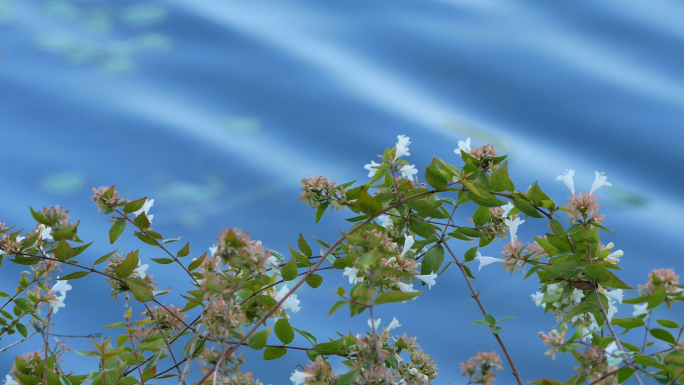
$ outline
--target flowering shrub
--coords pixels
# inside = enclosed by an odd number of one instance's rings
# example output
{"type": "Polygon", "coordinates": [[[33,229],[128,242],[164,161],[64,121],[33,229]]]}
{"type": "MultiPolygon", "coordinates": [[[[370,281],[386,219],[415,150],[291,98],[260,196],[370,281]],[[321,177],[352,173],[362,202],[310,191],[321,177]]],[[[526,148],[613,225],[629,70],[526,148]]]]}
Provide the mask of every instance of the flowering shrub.
{"type": "Polygon", "coordinates": [[[438,366],[409,334],[398,335],[393,331],[401,326],[395,317],[386,327],[374,314],[377,306],[417,299],[422,292],[417,285],[431,289],[447,271],[458,269],[483,317],[471,324],[487,326],[501,351],[480,352],[460,366],[469,383],[492,384],[506,364],[518,385],[523,381],[504,342],[501,324],[512,317],[495,318],[488,313],[471,281],[474,260],[479,269],[499,262],[507,272],[539,280],[540,290],[531,296],[539,311],[553,316],[558,327],[539,335],[553,360],[557,353],[571,353],[576,360],[576,374],[563,382],[543,377],[532,384],[611,384],[650,377],[663,384],[684,384],[684,325],[662,318],[652,322],[653,310],[664,304],[669,308],[684,298],[678,276],[670,269],[653,270],[639,287],[637,298],[624,299],[624,291],[632,289],[618,278],[622,253],[613,243],[603,244],[600,238],[605,229],[596,191],[612,184],[599,172],[589,192],[576,193],[571,169],[559,176],[571,192],[567,206],[559,206],[535,183],[524,192],[516,190],[508,174],[508,163],[491,144],[470,148],[470,139],[460,141],[455,151],[463,165],[457,167],[437,157],[425,168],[423,184],[418,179],[418,170],[408,162],[410,139],[400,134],[396,146],[365,166],[370,180],[353,188],[354,182],[339,184],[321,176],[302,180],[301,201],[315,209],[316,222],[329,210],[349,209],[351,228],[333,243],[315,239],[325,249],[317,256],[301,233],[296,248],[289,247],[290,257],[266,248],[238,228],[221,230],[216,246],[184,263],[191,254],[189,243],[171,252],[179,238],[167,239],[151,228],[153,200],[122,198],[113,186],[94,189],[94,203],[110,220],[109,241],[113,245],[130,225],[139,241],[162,250],[167,257],[149,259],[153,263],[178,265],[193,285],[181,307],[163,304],[158,298],[169,290],[159,290],[139,250],[101,256],[88,266],[74,260],[89,248],[78,236],[79,221],[72,225],[67,212],[58,207],[30,211],[38,226],[28,233],[0,223],[0,259],[30,267],[21,274],[14,294],[0,292],[0,298],[7,298],[0,308],[0,339],[18,333],[24,340],[39,332],[44,338],[44,350],[19,356],[6,376],[6,384],[77,385],[89,381],[94,385],[135,384],[172,378],[182,385],[192,368],[200,367],[202,384],[261,384],[251,372],[242,373],[244,347],[263,351],[263,360],[275,360],[291,352],[304,351],[310,363],[294,370],[288,379],[294,384],[430,384],[438,378],[438,366]],[[75,352],[94,359],[91,372],[80,374],[65,373],[59,365],[67,358],[65,343],[49,344],[52,316],[67,305],[67,292],[79,283],[67,283],[91,274],[103,275],[111,287],[111,296],[141,303],[145,311],[134,317],[130,306],[120,321],[106,327],[122,331],[116,338],[93,340],[94,350],[75,352]],[[290,324],[290,315],[302,309],[295,293],[304,284],[315,289],[323,283],[323,270],[338,270],[351,287],[338,287],[330,315],[346,307],[351,317],[363,314],[368,317],[368,330],[339,332],[327,342],[290,324]],[[550,231],[523,244],[516,230],[528,220],[547,220],[550,231]],[[483,256],[479,250],[497,239],[508,239],[499,257],[483,256]],[[633,317],[615,318],[618,303],[634,304],[633,317]],[[348,370],[343,373],[332,372],[329,357],[341,357],[348,370]],[[459,257],[453,252],[452,246],[457,240],[475,244],[459,257]],[[465,212],[472,225],[455,226],[456,212],[465,212]],[[305,348],[290,345],[297,333],[312,345],[305,348]],[[180,357],[173,346],[184,342],[180,357]],[[68,275],[56,275],[65,268],[68,275]],[[616,327],[624,329],[619,337],[616,327]]]}

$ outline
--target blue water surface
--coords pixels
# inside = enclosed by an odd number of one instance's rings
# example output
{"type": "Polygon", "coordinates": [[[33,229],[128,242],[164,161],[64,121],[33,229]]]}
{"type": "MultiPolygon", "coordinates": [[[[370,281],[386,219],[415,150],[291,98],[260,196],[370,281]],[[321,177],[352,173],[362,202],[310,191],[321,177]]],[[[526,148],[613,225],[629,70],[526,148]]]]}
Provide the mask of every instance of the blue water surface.
{"type": "MultiPolygon", "coordinates": [[[[411,137],[409,161],[421,170],[435,154],[458,165],[457,142],[470,136],[474,145],[490,143],[509,156],[511,177],[521,191],[535,181],[561,205],[569,192],[555,177],[568,168],[575,169],[577,191],[589,191],[595,171],[605,172],[613,186],[598,191],[606,226],[616,233],[603,235],[626,253],[621,261],[623,281],[636,287],[654,267],[682,269],[682,202],[684,95],[684,4],[675,0],[640,1],[506,2],[490,0],[360,1],[175,0],[142,2],[129,0],[0,0],[0,130],[2,134],[3,180],[0,186],[0,221],[30,230],[35,226],[28,209],[59,204],[80,220],[79,237],[96,241],[80,259],[86,264],[115,249],[106,238],[110,224],[90,200],[91,188],[114,184],[123,196],[153,198],[154,229],[168,238],[179,236],[191,243],[191,258],[203,254],[225,227],[240,227],[268,247],[287,254],[287,244],[295,245],[299,233],[332,242],[347,228],[349,212],[330,213],[316,226],[313,211],[298,200],[300,180],[314,174],[340,182],[368,180],[363,166],[396,142],[397,134],[411,137]]],[[[466,384],[458,365],[480,350],[500,350],[487,328],[467,324],[482,317],[457,269],[450,268],[418,300],[377,309],[385,327],[395,316],[403,326],[396,333],[414,335],[440,368],[437,383],[466,384]]],[[[505,273],[497,263],[477,272],[474,284],[488,310],[497,317],[512,316],[501,335],[525,382],[546,376],[564,379],[573,374],[571,357],[546,358],[538,332],[550,330],[556,323],[529,299],[539,284],[505,273]]],[[[96,276],[74,281],[64,309],[54,316],[53,334],[85,334],[101,332],[100,326],[118,321],[126,308],[108,297],[108,284],[96,276]]],[[[291,318],[293,326],[313,332],[322,341],[339,333],[365,333],[367,314],[349,320],[345,311],[326,317],[338,286],[350,287],[342,274],[327,271],[322,288],[297,291],[303,309],[291,318]]],[[[309,362],[305,354],[294,350],[276,362],[262,363],[260,352],[246,351],[248,369],[265,384],[287,384],[295,365],[309,362]]],[[[179,295],[190,289],[176,270],[153,263],[148,271],[163,288],[174,286],[165,303],[183,304],[179,295]]],[[[126,233],[117,244],[119,251],[139,249],[144,262],[164,255],[126,233]]],[[[0,355],[0,375],[8,371],[14,356],[41,348],[38,337],[0,355]]],[[[5,261],[0,277],[0,290],[13,291],[21,267],[5,261]]],[[[97,367],[95,359],[69,354],[65,367],[81,374],[97,367]]],[[[517,233],[524,244],[547,228],[530,217],[517,233]]],[[[89,339],[69,338],[66,344],[76,351],[93,349],[89,339]]],[[[660,311],[655,315],[683,322],[683,311],[675,306],[669,315],[660,311]]],[[[481,250],[484,255],[499,256],[503,245],[495,243],[481,250]]],[[[514,383],[507,362],[498,383],[514,383]]],[[[459,256],[472,245],[455,241],[452,246],[459,256]]],[[[632,305],[621,304],[617,317],[631,316],[632,305]]],[[[3,337],[0,348],[14,341],[3,337]]],[[[293,344],[308,346],[299,336],[293,344]]],[[[337,360],[332,369],[345,371],[337,360]]]]}

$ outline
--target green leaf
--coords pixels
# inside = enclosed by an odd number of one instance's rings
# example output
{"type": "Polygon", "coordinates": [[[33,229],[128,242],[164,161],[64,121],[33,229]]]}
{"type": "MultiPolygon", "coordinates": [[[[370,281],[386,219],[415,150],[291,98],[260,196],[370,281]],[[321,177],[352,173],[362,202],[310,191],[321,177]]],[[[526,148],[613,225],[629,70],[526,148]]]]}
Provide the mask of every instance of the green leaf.
{"type": "Polygon", "coordinates": [[[336,302],[335,303],[331,308],[328,316],[331,316],[343,307],[349,303],[345,300],[340,300],[336,302]]]}
{"type": "Polygon", "coordinates": [[[97,259],[93,266],[95,266],[109,260],[110,257],[115,254],[118,249],[116,250],[111,252],[97,259]]]}
{"type": "Polygon", "coordinates": [[[666,297],[666,294],[664,284],[660,284],[657,290],[651,295],[650,296],[648,300],[648,307],[649,309],[653,309],[663,303],[666,297]]]}
{"type": "Polygon", "coordinates": [[[60,239],[63,237],[67,239],[68,240],[76,240],[76,236],[77,228],[80,222],[80,221],[76,223],[67,227],[62,228],[54,232],[53,237],[54,240],[60,239]]]}
{"type": "Polygon", "coordinates": [[[155,262],[159,264],[170,264],[174,263],[174,260],[169,258],[149,258],[154,262],[155,262]]]}
{"type": "Polygon", "coordinates": [[[572,318],[578,315],[586,313],[598,309],[597,303],[584,302],[577,305],[573,308],[565,315],[560,324],[567,322],[572,318]]]}
{"type": "Polygon", "coordinates": [[[492,169],[492,176],[490,179],[490,185],[493,190],[497,192],[508,191],[514,191],[515,187],[509,176],[507,166],[507,160],[497,169],[492,169]]]}
{"type": "Polygon", "coordinates": [[[375,300],[375,304],[380,304],[396,302],[401,302],[409,300],[419,296],[423,292],[410,292],[392,291],[394,292],[389,292],[378,295],[375,300]]]}
{"type": "Polygon", "coordinates": [[[600,284],[609,280],[610,279],[610,275],[606,268],[606,262],[602,262],[600,263],[595,263],[591,265],[586,266],[582,267],[585,274],[591,281],[595,283],[600,284]]]}
{"type": "Polygon", "coordinates": [[[140,302],[148,302],[153,300],[154,296],[152,290],[146,286],[143,280],[139,278],[125,278],[126,285],[130,288],[132,293],[136,299],[140,302]]]}
{"type": "Polygon", "coordinates": [[[659,324],[664,327],[669,328],[677,329],[680,327],[677,322],[676,322],[669,320],[664,320],[660,319],[662,320],[657,320],[658,324],[659,324]]]}
{"type": "Polygon", "coordinates": [[[54,253],[55,257],[61,261],[66,261],[72,257],[73,255],[73,250],[69,244],[67,243],[65,238],[61,238],[61,239],[58,245],[54,250],[54,253]]]}
{"type": "Polygon", "coordinates": [[[125,205],[124,210],[125,213],[132,213],[142,209],[147,200],[147,198],[142,198],[137,200],[129,202],[125,205]]]}
{"type": "Polygon", "coordinates": [[[336,382],[337,385],[347,385],[354,384],[354,383],[358,377],[361,371],[361,367],[358,367],[352,370],[351,370],[338,378],[336,382]]]}
{"type": "Polygon", "coordinates": [[[610,274],[610,279],[602,285],[605,287],[610,287],[618,289],[624,289],[628,290],[632,289],[632,287],[626,284],[618,278],[615,274],[610,271],[608,271],[609,276],[610,274]]]}
{"type": "Polygon", "coordinates": [[[72,258],[76,257],[77,256],[87,249],[89,246],[93,244],[93,242],[90,242],[90,243],[80,246],[73,248],[73,253],[71,257],[72,258]]]}
{"type": "Polygon", "coordinates": [[[474,260],[476,256],[478,248],[477,246],[475,247],[473,247],[467,250],[464,256],[464,262],[470,262],[474,260]]]}
{"type": "Polygon", "coordinates": [[[549,227],[557,237],[562,238],[566,238],[567,236],[565,231],[563,227],[559,222],[554,219],[550,219],[549,227]]]}
{"type": "Polygon", "coordinates": [[[17,330],[23,337],[27,337],[28,333],[26,328],[23,324],[19,323],[16,323],[15,326],[17,330]]]}
{"type": "Polygon", "coordinates": [[[275,327],[275,333],[277,338],[284,344],[288,344],[293,341],[295,336],[294,331],[289,322],[286,318],[281,318],[276,322],[275,327]]]}
{"type": "Polygon", "coordinates": [[[138,249],[136,251],[129,253],[119,266],[116,267],[115,271],[118,278],[122,279],[130,276],[137,267],[139,259],[138,258],[138,249]]]}
{"type": "Polygon", "coordinates": [[[474,277],[470,269],[467,265],[464,264],[462,265],[463,269],[468,277],[472,279],[476,279],[476,277],[474,277]]]}
{"type": "Polygon", "coordinates": [[[520,211],[528,216],[536,218],[543,218],[543,215],[538,212],[532,205],[523,198],[517,196],[517,199],[512,200],[513,205],[520,210],[520,211]]]}
{"type": "Polygon", "coordinates": [[[501,333],[502,329],[501,327],[496,326],[492,326],[488,329],[494,334],[498,334],[501,333]]]}
{"type": "Polygon", "coordinates": [[[431,186],[438,190],[443,190],[448,186],[448,182],[447,178],[443,175],[437,167],[436,159],[433,159],[430,165],[426,168],[425,177],[426,182],[431,186]]]}
{"type": "Polygon", "coordinates": [[[508,316],[510,317],[505,317],[498,320],[496,320],[496,324],[512,319],[516,319],[518,317],[512,317],[508,316]]]}
{"type": "Polygon", "coordinates": [[[315,346],[317,343],[317,339],[310,333],[293,327],[294,330],[308,341],[313,345],[315,346]]]}
{"type": "Polygon", "coordinates": [[[59,375],[60,384],[63,385],[72,385],[71,380],[70,382],[69,378],[62,374],[59,375]]]}
{"type": "Polygon", "coordinates": [[[201,257],[191,262],[188,268],[189,271],[193,271],[194,270],[202,264],[206,256],[206,251],[201,257]]]}
{"type": "Polygon", "coordinates": [[[471,237],[476,237],[478,238],[483,236],[484,234],[473,228],[465,227],[458,227],[457,230],[459,232],[466,236],[471,237]]]}
{"type": "Polygon", "coordinates": [[[153,238],[141,232],[136,231],[134,234],[135,236],[145,243],[146,243],[153,246],[159,246],[158,242],[153,238]]]}
{"type": "Polygon", "coordinates": [[[529,382],[530,384],[537,385],[563,385],[563,383],[559,381],[552,379],[546,378],[542,378],[537,380],[529,382]]]}
{"type": "Polygon", "coordinates": [[[488,325],[494,325],[496,324],[496,320],[495,317],[489,314],[488,313],[485,317],[485,321],[486,321],[488,325]]]}
{"type": "Polygon", "coordinates": [[[284,265],[281,269],[281,274],[282,278],[286,281],[290,281],[296,279],[298,275],[298,271],[295,257],[292,257],[288,263],[284,265]]]}
{"type": "Polygon", "coordinates": [[[541,266],[540,269],[550,274],[550,278],[554,278],[558,277],[563,278],[570,278],[574,277],[577,273],[577,269],[581,266],[581,262],[574,260],[570,260],[547,265],[541,266]]]}
{"type": "Polygon", "coordinates": [[[411,200],[404,203],[405,206],[415,211],[424,217],[430,217],[438,219],[445,219],[449,217],[449,215],[444,213],[437,208],[426,201],[422,200],[411,200]]]}
{"type": "Polygon", "coordinates": [[[676,344],[676,340],[672,334],[666,330],[658,328],[655,328],[650,330],[650,334],[654,337],[658,339],[672,344],[676,344]]]}
{"type": "Polygon", "coordinates": [[[190,248],[189,241],[182,249],[178,251],[177,256],[179,258],[185,257],[185,256],[189,255],[190,251],[190,248]]]}
{"type": "Polygon", "coordinates": [[[150,222],[146,213],[145,212],[141,212],[140,214],[135,217],[134,222],[139,228],[144,230],[149,228],[151,223],[150,222]]]}
{"type": "Polygon", "coordinates": [[[311,258],[312,256],[312,250],[308,244],[307,243],[302,234],[300,232],[298,239],[298,245],[299,249],[306,257],[311,258]]]}
{"type": "Polygon", "coordinates": [[[366,187],[362,185],[357,201],[357,206],[361,212],[371,216],[375,216],[381,212],[383,207],[381,203],[367,193],[366,187]]]}
{"type": "Polygon", "coordinates": [[[248,340],[249,347],[256,350],[260,350],[264,348],[267,342],[267,340],[273,328],[272,327],[268,327],[251,335],[248,340]]]}
{"type": "Polygon", "coordinates": [[[626,331],[631,329],[645,326],[645,324],[642,319],[636,318],[613,318],[611,322],[612,325],[616,326],[620,326],[626,329],[626,331]]]}
{"type": "Polygon", "coordinates": [[[87,272],[83,271],[81,272],[75,272],[67,275],[58,279],[59,280],[73,280],[77,279],[82,278],[90,274],[90,272],[87,272]]]}
{"type": "Polygon", "coordinates": [[[307,284],[314,289],[319,287],[322,284],[323,280],[322,276],[321,276],[317,274],[313,274],[307,278],[306,281],[307,284]]]}
{"type": "Polygon", "coordinates": [[[53,224],[49,219],[40,213],[35,211],[31,206],[30,210],[33,217],[38,223],[43,224],[47,226],[52,226],[53,224]]]}
{"type": "Polygon", "coordinates": [[[274,360],[279,358],[287,354],[287,350],[286,348],[278,347],[268,347],[264,350],[263,359],[266,360],[274,360]]]}
{"type": "Polygon", "coordinates": [[[412,220],[408,221],[409,227],[412,231],[426,239],[432,237],[434,234],[434,228],[429,224],[421,220],[412,220]]]}
{"type": "Polygon", "coordinates": [[[316,218],[316,223],[318,223],[326,211],[326,210],[329,206],[330,203],[328,201],[324,201],[326,202],[321,203],[319,207],[316,209],[315,220],[316,218]]]}
{"type": "Polygon", "coordinates": [[[477,210],[475,212],[473,216],[473,223],[477,226],[479,227],[484,225],[489,222],[489,221],[491,217],[491,213],[488,207],[480,206],[479,206],[477,210]]]}
{"type": "Polygon", "coordinates": [[[120,219],[113,223],[109,232],[110,244],[116,243],[115,242],[123,232],[126,226],[126,220],[122,219],[120,219]]]}
{"type": "Polygon", "coordinates": [[[629,379],[636,371],[636,368],[631,368],[627,366],[624,366],[617,371],[617,375],[618,383],[623,383],[629,379]]]}
{"type": "Polygon", "coordinates": [[[36,310],[35,309],[30,301],[24,298],[15,298],[13,302],[14,302],[17,307],[24,312],[28,313],[32,313],[36,310]]]}
{"type": "Polygon", "coordinates": [[[428,275],[438,271],[443,263],[445,254],[444,247],[439,243],[431,247],[425,254],[421,266],[421,275],[428,275]]]}

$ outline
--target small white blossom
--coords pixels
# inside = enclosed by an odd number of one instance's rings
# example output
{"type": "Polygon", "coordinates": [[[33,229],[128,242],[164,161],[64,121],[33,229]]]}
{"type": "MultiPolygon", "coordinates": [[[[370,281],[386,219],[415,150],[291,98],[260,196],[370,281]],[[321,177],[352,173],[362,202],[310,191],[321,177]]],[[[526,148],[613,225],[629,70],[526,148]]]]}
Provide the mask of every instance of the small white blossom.
{"type": "Polygon", "coordinates": [[[418,292],[418,290],[413,289],[413,284],[407,284],[400,282],[398,282],[397,285],[402,292],[418,292]]]}
{"type": "Polygon", "coordinates": [[[436,280],[435,280],[438,275],[435,273],[427,275],[418,275],[415,277],[426,283],[429,287],[430,290],[432,286],[436,284],[436,280]]]}
{"type": "Polygon", "coordinates": [[[308,373],[302,372],[298,370],[295,370],[292,374],[290,378],[290,381],[292,381],[294,385],[303,385],[305,382],[305,380],[313,375],[308,373]]]}
{"type": "Polygon", "coordinates": [[[609,322],[611,321],[615,313],[619,312],[618,311],[617,307],[615,305],[616,302],[614,301],[610,301],[609,304],[608,312],[607,313],[607,317],[609,322]]]}
{"type": "Polygon", "coordinates": [[[414,165],[404,165],[399,171],[401,172],[402,176],[410,179],[419,172],[416,170],[414,165]]]}
{"type": "Polygon", "coordinates": [[[458,148],[453,151],[458,155],[462,152],[470,153],[471,149],[470,147],[471,141],[469,137],[464,141],[459,141],[458,144],[458,148]]]}
{"type": "Polygon", "coordinates": [[[606,259],[610,259],[617,260],[619,263],[619,258],[623,256],[624,254],[622,250],[618,250],[614,252],[613,252],[606,257],[606,259]]]}
{"type": "Polygon", "coordinates": [[[40,232],[40,238],[44,240],[51,240],[53,239],[50,233],[51,233],[52,229],[51,227],[47,227],[43,224],[39,224],[38,229],[39,234],[40,232]]]}
{"type": "Polygon", "coordinates": [[[508,217],[508,216],[510,212],[514,207],[514,206],[511,202],[507,202],[509,203],[499,207],[502,208],[504,210],[503,217],[508,217]]]}
{"type": "Polygon", "coordinates": [[[608,297],[613,299],[619,302],[620,303],[622,303],[623,299],[623,290],[621,289],[618,289],[610,291],[603,293],[608,297]]]}
{"type": "Polygon", "coordinates": [[[394,316],[393,319],[389,326],[385,329],[388,331],[390,331],[399,327],[402,326],[399,322],[394,316]]]}
{"type": "MultiPolygon", "coordinates": [[[[283,309],[288,310],[296,314],[301,309],[300,304],[300,300],[297,299],[297,294],[290,295],[283,303],[282,306],[283,309]]],[[[289,292],[289,288],[285,284],[278,292],[275,299],[278,302],[284,298],[289,292]]]]}
{"type": "Polygon", "coordinates": [[[562,292],[562,289],[559,284],[550,284],[546,286],[547,290],[547,293],[550,295],[555,295],[560,289],[562,292]]]}
{"type": "Polygon", "coordinates": [[[365,169],[369,171],[368,177],[373,177],[378,170],[377,167],[381,165],[381,163],[377,163],[373,161],[371,161],[371,163],[364,166],[365,169]]]}
{"type": "Polygon", "coordinates": [[[64,302],[66,295],[61,295],[63,296],[56,296],[56,300],[48,302],[52,308],[53,312],[53,314],[56,314],[60,308],[64,308],[66,306],[64,302]]]}
{"type": "Polygon", "coordinates": [[[585,297],[583,291],[577,289],[573,289],[572,296],[572,300],[574,303],[578,303],[582,300],[581,299],[585,297]]]}
{"type": "Polygon", "coordinates": [[[610,354],[612,355],[618,348],[618,347],[615,341],[614,341],[605,348],[606,353],[610,354]]]}
{"type": "Polygon", "coordinates": [[[355,284],[359,282],[363,282],[364,278],[363,277],[359,278],[357,276],[359,269],[355,268],[345,267],[344,269],[343,276],[345,276],[349,277],[349,283],[351,284],[355,284]]]}
{"type": "Polygon", "coordinates": [[[383,214],[383,215],[378,216],[376,219],[380,222],[380,226],[387,228],[391,227],[393,224],[393,223],[391,219],[388,215],[383,214]]]}
{"type": "Polygon", "coordinates": [[[19,385],[10,375],[6,375],[5,385],[19,385]]]}
{"type": "Polygon", "coordinates": [[[407,370],[409,371],[408,372],[413,375],[416,375],[418,372],[417,368],[411,368],[407,370]]]}
{"type": "Polygon", "coordinates": [[[398,138],[398,142],[396,144],[396,151],[394,160],[396,161],[399,158],[403,156],[408,156],[410,155],[408,146],[411,142],[409,140],[410,138],[403,135],[400,135],[396,138],[398,138]]]}
{"type": "Polygon", "coordinates": [[[636,304],[632,306],[634,306],[634,311],[632,314],[633,317],[636,317],[643,314],[648,314],[649,312],[647,308],[648,308],[648,304],[646,303],[644,303],[640,305],[636,304]]]}
{"type": "Polygon", "coordinates": [[[412,247],[415,242],[414,238],[413,237],[409,235],[405,235],[405,243],[401,255],[400,253],[400,258],[404,257],[406,254],[412,247]]]}
{"type": "Polygon", "coordinates": [[[603,187],[608,186],[612,186],[612,184],[606,181],[607,177],[602,174],[604,173],[595,172],[596,177],[594,182],[593,183],[590,192],[590,196],[596,190],[603,187]]]}
{"type": "Polygon", "coordinates": [[[381,318],[379,318],[375,320],[371,319],[370,318],[367,322],[370,328],[375,332],[377,332],[378,329],[381,322],[381,318]]]}
{"type": "MultiPolygon", "coordinates": [[[[53,286],[51,290],[53,292],[58,292],[62,295],[65,296],[67,291],[71,290],[72,286],[68,284],[68,280],[58,280],[53,286]]],[[[59,279],[59,275],[57,278],[59,279]]]]}
{"type": "Polygon", "coordinates": [[[542,292],[537,291],[536,293],[531,295],[532,299],[537,307],[541,306],[541,307],[545,308],[546,304],[542,302],[544,295],[542,292]]]}
{"type": "Polygon", "coordinates": [[[132,213],[136,218],[139,215],[144,212],[147,216],[147,217],[151,224],[154,215],[149,215],[149,211],[151,207],[152,207],[154,203],[154,199],[150,199],[150,200],[146,199],[146,201],[140,209],[132,213]]]}
{"type": "Polygon", "coordinates": [[[478,271],[479,271],[484,267],[490,264],[497,262],[504,262],[504,260],[500,258],[482,256],[480,252],[477,252],[475,259],[479,261],[480,263],[478,271]]]}
{"type": "Polygon", "coordinates": [[[575,194],[574,183],[573,179],[574,175],[574,170],[570,169],[565,171],[566,172],[562,174],[558,176],[557,176],[556,180],[562,180],[565,184],[570,190],[573,196],[575,194]]]}
{"type": "Polygon", "coordinates": [[[509,228],[511,238],[511,242],[515,242],[517,239],[517,235],[518,226],[524,223],[526,221],[519,219],[521,218],[517,217],[513,220],[507,219],[504,220],[505,223],[509,228]]]}
{"type": "Polygon", "coordinates": [[[218,245],[214,245],[209,247],[209,253],[211,257],[214,257],[216,254],[218,250],[218,245]]]}
{"type": "Polygon", "coordinates": [[[138,267],[133,271],[138,274],[138,277],[142,279],[146,278],[147,275],[146,272],[149,267],[149,264],[147,264],[141,265],[140,259],[138,262],[138,267]]]}

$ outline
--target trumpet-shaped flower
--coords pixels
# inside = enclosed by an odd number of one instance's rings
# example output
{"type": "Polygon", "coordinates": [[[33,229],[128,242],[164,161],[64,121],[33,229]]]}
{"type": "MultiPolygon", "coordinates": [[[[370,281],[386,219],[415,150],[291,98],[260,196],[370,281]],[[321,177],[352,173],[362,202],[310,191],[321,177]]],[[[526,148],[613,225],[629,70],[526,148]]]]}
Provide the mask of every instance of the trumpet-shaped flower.
{"type": "Polygon", "coordinates": [[[368,177],[373,177],[378,170],[377,167],[381,165],[381,163],[377,163],[373,161],[371,161],[371,163],[364,166],[365,169],[369,171],[368,177]]]}
{"type": "Polygon", "coordinates": [[[211,257],[215,256],[218,251],[218,245],[214,245],[210,247],[209,248],[209,253],[211,257]]]}
{"type": "Polygon", "coordinates": [[[505,217],[503,218],[508,217],[508,216],[510,212],[514,207],[514,205],[510,202],[508,202],[508,203],[500,207],[504,210],[504,212],[502,216],[505,217]]]}
{"type": "Polygon", "coordinates": [[[517,235],[518,226],[524,223],[526,221],[519,219],[521,218],[517,217],[513,220],[507,219],[504,220],[505,224],[509,227],[509,229],[511,237],[511,242],[513,242],[517,241],[517,235]]]}
{"type": "Polygon", "coordinates": [[[619,302],[620,303],[622,303],[623,299],[623,290],[621,289],[618,289],[610,291],[603,293],[608,297],[613,299],[619,302]]]}
{"type": "Polygon", "coordinates": [[[480,252],[477,252],[475,259],[479,261],[480,263],[478,270],[479,271],[484,267],[490,264],[497,262],[504,262],[504,259],[491,257],[483,256],[482,256],[480,252]]]}
{"type": "Polygon", "coordinates": [[[418,292],[418,290],[413,289],[413,284],[407,284],[400,282],[398,282],[397,285],[402,292],[418,292]]]}
{"type": "Polygon", "coordinates": [[[47,227],[43,224],[39,224],[38,229],[39,234],[40,232],[40,238],[44,240],[51,240],[53,239],[50,233],[51,233],[52,229],[51,227],[47,227]]]}
{"type": "Polygon", "coordinates": [[[607,181],[607,177],[603,175],[604,173],[595,172],[596,177],[594,182],[593,183],[590,192],[590,196],[596,190],[603,187],[608,186],[612,186],[612,184],[608,182],[607,181]]]}
{"type": "Polygon", "coordinates": [[[393,317],[393,319],[389,326],[388,326],[386,330],[389,332],[390,331],[401,326],[402,326],[396,318],[397,317],[393,317]]]}
{"type": "Polygon", "coordinates": [[[305,384],[306,379],[313,376],[313,374],[311,374],[299,371],[300,370],[295,370],[292,374],[290,378],[290,381],[292,381],[294,385],[301,385],[305,384]]]}
{"type": "Polygon", "coordinates": [[[48,304],[52,307],[52,311],[55,315],[58,312],[59,308],[63,308],[66,306],[64,302],[66,295],[61,295],[63,296],[56,296],[56,300],[48,302],[50,303],[48,304]]]}
{"type": "Polygon", "coordinates": [[[532,299],[537,307],[541,306],[541,307],[545,308],[546,304],[542,302],[544,295],[542,292],[537,291],[536,293],[531,295],[532,299]]]}
{"type": "Polygon", "coordinates": [[[391,218],[387,215],[384,214],[379,216],[376,219],[380,222],[380,226],[387,228],[391,227],[393,224],[391,218]]]}
{"type": "Polygon", "coordinates": [[[570,169],[568,169],[562,174],[558,176],[557,176],[556,180],[562,180],[565,184],[570,190],[573,196],[575,194],[574,183],[573,179],[574,175],[574,170],[570,169]]]}
{"type": "Polygon", "coordinates": [[[150,209],[153,205],[154,203],[154,199],[150,199],[150,200],[146,199],[146,200],[142,207],[138,210],[132,213],[133,215],[137,217],[139,215],[144,212],[147,216],[149,221],[152,222],[152,220],[154,216],[148,214],[150,209]]]}
{"type": "Polygon", "coordinates": [[[14,378],[9,375],[6,375],[5,384],[6,385],[19,385],[14,379],[14,378]]]}
{"type": "Polygon", "coordinates": [[[138,262],[138,267],[133,271],[138,274],[138,277],[142,279],[146,278],[146,272],[149,267],[149,264],[147,264],[141,265],[140,259],[138,262]]]}
{"type": "Polygon", "coordinates": [[[458,148],[453,151],[458,155],[462,152],[470,153],[471,149],[470,147],[471,141],[469,137],[464,141],[459,141],[458,144],[458,148]]]}
{"type": "Polygon", "coordinates": [[[401,255],[400,253],[400,258],[404,257],[406,254],[412,247],[415,241],[413,237],[409,235],[405,235],[405,243],[401,255]]]}
{"type": "Polygon", "coordinates": [[[430,290],[432,286],[436,284],[436,280],[435,280],[438,275],[435,273],[427,275],[418,275],[415,277],[426,283],[429,287],[430,290]]]}
{"type": "Polygon", "coordinates": [[[581,299],[585,297],[583,291],[577,289],[573,289],[572,296],[572,300],[574,303],[578,303],[582,300],[581,299]]]}
{"type": "MultiPolygon", "coordinates": [[[[282,306],[283,309],[288,310],[296,314],[301,309],[300,304],[300,300],[297,299],[297,294],[290,295],[283,303],[282,306]]],[[[279,302],[281,300],[289,293],[289,288],[285,284],[278,292],[275,298],[275,300],[279,302]]]]}
{"type": "Polygon", "coordinates": [[[411,142],[409,140],[410,138],[403,135],[400,135],[396,138],[398,138],[398,142],[396,144],[396,151],[394,160],[396,161],[399,158],[403,156],[408,156],[410,155],[408,146],[411,142]]]}
{"type": "Polygon", "coordinates": [[[619,261],[619,258],[623,256],[624,254],[625,253],[621,250],[616,250],[618,251],[613,252],[606,257],[606,259],[611,259],[619,261]]]}
{"type": "Polygon", "coordinates": [[[634,310],[632,314],[633,318],[643,314],[649,314],[648,307],[648,303],[644,303],[639,305],[638,304],[632,305],[634,306],[634,310]]]}
{"type": "Polygon", "coordinates": [[[404,165],[400,170],[402,176],[407,178],[411,178],[418,173],[418,170],[416,170],[414,165],[404,165]]]}
{"type": "MultiPolygon", "coordinates": [[[[66,292],[72,289],[72,286],[68,284],[68,280],[59,280],[53,286],[51,290],[53,292],[59,292],[62,296],[66,296],[66,292]]],[[[59,279],[59,275],[57,278],[59,279]]]]}
{"type": "Polygon", "coordinates": [[[371,319],[370,318],[367,322],[370,328],[375,332],[377,332],[378,329],[381,322],[381,318],[379,318],[375,320],[371,319]]]}
{"type": "Polygon", "coordinates": [[[362,276],[361,278],[357,277],[357,276],[359,269],[355,268],[345,267],[344,269],[343,276],[347,276],[349,279],[349,283],[351,284],[355,284],[358,282],[363,282],[364,278],[362,276]]]}

